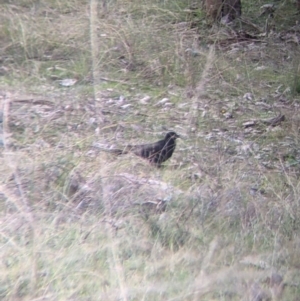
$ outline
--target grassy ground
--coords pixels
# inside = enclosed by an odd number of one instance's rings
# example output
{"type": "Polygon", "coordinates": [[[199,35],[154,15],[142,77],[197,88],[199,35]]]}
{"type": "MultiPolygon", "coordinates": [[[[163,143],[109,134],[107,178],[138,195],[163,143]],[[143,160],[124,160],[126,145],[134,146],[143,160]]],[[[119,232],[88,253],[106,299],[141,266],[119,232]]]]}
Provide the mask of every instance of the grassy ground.
{"type": "Polygon", "coordinates": [[[228,26],[212,26],[200,8],[194,12],[189,8],[193,1],[96,1],[22,1],[3,1],[0,10],[0,122],[1,163],[0,168],[0,300],[295,300],[299,300],[300,276],[299,125],[300,79],[299,62],[299,15],[295,14],[294,2],[279,2],[273,18],[259,14],[264,1],[243,2],[243,18],[228,26]],[[171,160],[161,170],[150,166],[144,160],[128,155],[117,158],[100,150],[99,146],[121,145],[154,141],[164,136],[168,130],[176,130],[182,137],[171,160]],[[63,85],[65,79],[77,80],[75,84],[67,87],[63,85]]]}

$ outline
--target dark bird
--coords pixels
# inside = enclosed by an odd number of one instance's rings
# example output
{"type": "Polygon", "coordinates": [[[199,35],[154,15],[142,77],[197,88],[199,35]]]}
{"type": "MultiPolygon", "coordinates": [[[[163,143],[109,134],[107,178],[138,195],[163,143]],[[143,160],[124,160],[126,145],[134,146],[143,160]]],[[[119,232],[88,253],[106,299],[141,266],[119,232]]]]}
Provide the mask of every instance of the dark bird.
{"type": "Polygon", "coordinates": [[[179,135],[174,132],[168,132],[163,140],[158,141],[154,143],[149,144],[137,145],[127,145],[123,150],[119,149],[110,149],[107,151],[120,155],[129,153],[133,153],[136,155],[146,159],[151,163],[159,167],[160,167],[162,163],[169,159],[172,155],[175,149],[176,145],[176,139],[180,137],[179,135]]]}

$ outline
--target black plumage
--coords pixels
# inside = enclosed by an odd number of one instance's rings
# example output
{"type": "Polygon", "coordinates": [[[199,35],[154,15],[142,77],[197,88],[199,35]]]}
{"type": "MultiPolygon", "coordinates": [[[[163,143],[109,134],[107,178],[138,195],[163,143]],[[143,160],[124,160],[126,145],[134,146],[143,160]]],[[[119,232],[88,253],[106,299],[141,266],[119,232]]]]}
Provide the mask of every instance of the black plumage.
{"type": "Polygon", "coordinates": [[[159,167],[164,162],[169,159],[172,155],[176,147],[176,139],[180,137],[179,135],[174,132],[168,132],[165,137],[165,138],[161,140],[154,143],[149,144],[137,145],[127,145],[123,150],[119,149],[110,149],[109,151],[119,155],[130,153],[134,153],[136,155],[146,159],[151,163],[159,167]]]}

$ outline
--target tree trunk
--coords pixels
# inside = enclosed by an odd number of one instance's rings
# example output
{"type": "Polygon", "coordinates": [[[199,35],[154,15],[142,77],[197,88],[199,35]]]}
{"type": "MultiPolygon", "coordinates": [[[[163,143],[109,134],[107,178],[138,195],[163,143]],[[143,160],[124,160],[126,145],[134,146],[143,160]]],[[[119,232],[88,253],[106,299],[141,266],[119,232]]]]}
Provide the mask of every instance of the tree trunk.
{"type": "Polygon", "coordinates": [[[228,22],[232,21],[241,15],[242,11],[241,2],[241,0],[204,0],[205,7],[207,16],[214,21],[216,21],[220,20],[224,18],[225,22],[228,22]]]}

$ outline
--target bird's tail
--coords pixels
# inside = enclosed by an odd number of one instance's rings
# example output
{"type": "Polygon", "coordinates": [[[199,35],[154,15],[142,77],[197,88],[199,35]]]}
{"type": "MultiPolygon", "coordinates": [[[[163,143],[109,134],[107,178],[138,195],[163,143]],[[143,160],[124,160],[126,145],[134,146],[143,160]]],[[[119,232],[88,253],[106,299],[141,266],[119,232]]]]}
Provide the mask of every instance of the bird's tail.
{"type": "Polygon", "coordinates": [[[126,154],[130,152],[131,148],[132,147],[128,146],[123,149],[108,148],[107,146],[100,144],[96,143],[92,145],[101,151],[107,152],[117,155],[121,155],[126,154]]]}

